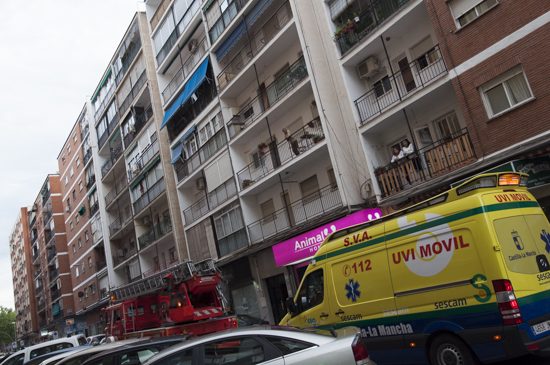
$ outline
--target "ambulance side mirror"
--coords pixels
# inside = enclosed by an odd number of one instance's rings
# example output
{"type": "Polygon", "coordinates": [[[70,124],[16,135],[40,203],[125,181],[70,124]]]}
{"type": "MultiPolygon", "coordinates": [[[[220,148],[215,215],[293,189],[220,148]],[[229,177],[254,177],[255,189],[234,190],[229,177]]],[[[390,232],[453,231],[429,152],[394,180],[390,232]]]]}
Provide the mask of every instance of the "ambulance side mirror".
{"type": "Polygon", "coordinates": [[[297,314],[297,310],[296,306],[292,297],[288,297],[286,300],[286,307],[288,312],[293,316],[297,314]]]}

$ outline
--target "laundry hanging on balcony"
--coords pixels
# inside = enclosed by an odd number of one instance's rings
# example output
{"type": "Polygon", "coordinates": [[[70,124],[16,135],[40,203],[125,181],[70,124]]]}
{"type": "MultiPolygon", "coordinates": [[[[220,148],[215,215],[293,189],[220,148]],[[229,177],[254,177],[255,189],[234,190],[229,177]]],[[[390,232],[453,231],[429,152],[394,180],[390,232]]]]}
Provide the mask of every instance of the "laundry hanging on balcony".
{"type": "Polygon", "coordinates": [[[161,129],[165,127],[170,120],[181,107],[185,103],[188,101],[191,96],[199,87],[206,78],[206,73],[208,68],[209,60],[207,57],[189,79],[183,89],[177,97],[172,104],[165,112],[162,124],[161,125],[161,129]]]}

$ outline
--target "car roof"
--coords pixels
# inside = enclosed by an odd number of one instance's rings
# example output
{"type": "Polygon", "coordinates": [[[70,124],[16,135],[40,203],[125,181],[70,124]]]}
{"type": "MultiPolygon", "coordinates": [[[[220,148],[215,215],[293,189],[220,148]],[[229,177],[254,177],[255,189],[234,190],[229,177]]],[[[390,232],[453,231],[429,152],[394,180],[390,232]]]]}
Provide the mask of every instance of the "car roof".
{"type": "Polygon", "coordinates": [[[60,355],[67,356],[68,354],[73,352],[82,350],[91,347],[88,345],[84,345],[82,346],[74,347],[70,347],[54,351],[44,354],[38,356],[32,359],[27,362],[24,363],[26,364],[40,364],[42,361],[55,356],[60,355]]]}
{"type": "Polygon", "coordinates": [[[80,351],[78,351],[63,359],[62,363],[69,360],[85,355],[91,355],[105,351],[112,350],[117,348],[128,344],[138,342],[143,340],[141,339],[129,339],[125,340],[117,341],[110,343],[97,345],[80,351]]]}
{"type": "Polygon", "coordinates": [[[177,344],[160,352],[147,361],[145,364],[148,364],[161,358],[177,353],[183,349],[211,341],[236,336],[271,336],[284,337],[306,342],[310,342],[319,345],[334,341],[336,339],[330,336],[298,329],[293,327],[273,326],[250,326],[240,328],[232,329],[190,339],[181,344],[177,344]]]}
{"type": "Polygon", "coordinates": [[[167,344],[167,347],[177,344],[186,340],[189,337],[185,335],[179,335],[177,336],[170,336],[166,337],[154,338],[127,344],[116,348],[107,352],[102,352],[94,355],[90,357],[86,360],[92,362],[96,360],[105,356],[109,356],[117,354],[125,353],[132,350],[136,350],[142,348],[148,348],[152,345],[159,344],[167,344]]]}

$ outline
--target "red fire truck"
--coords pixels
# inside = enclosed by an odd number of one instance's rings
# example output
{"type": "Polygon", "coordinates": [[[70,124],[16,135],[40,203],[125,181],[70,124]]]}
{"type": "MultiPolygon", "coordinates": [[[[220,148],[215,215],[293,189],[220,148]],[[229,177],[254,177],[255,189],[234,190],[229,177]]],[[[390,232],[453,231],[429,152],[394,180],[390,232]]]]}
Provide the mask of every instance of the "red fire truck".
{"type": "Polygon", "coordinates": [[[121,339],[148,336],[165,336],[179,334],[201,335],[231,328],[237,327],[237,317],[226,315],[224,298],[219,289],[221,277],[212,260],[206,260],[196,263],[188,261],[177,265],[152,276],[140,280],[115,289],[111,293],[111,304],[104,309],[106,314],[107,322],[106,334],[121,339]]]}

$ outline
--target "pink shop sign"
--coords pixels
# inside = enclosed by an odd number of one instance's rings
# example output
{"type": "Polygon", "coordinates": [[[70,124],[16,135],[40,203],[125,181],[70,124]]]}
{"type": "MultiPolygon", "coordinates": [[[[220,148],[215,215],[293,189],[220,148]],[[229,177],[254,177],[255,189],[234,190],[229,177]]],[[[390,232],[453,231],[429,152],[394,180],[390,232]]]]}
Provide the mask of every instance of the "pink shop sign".
{"type": "Polygon", "coordinates": [[[303,260],[313,256],[317,251],[321,244],[327,236],[336,231],[342,229],[358,224],[374,220],[381,217],[382,213],[379,209],[364,209],[306,232],[300,235],[274,245],[272,248],[276,265],[283,266],[303,260]]]}

